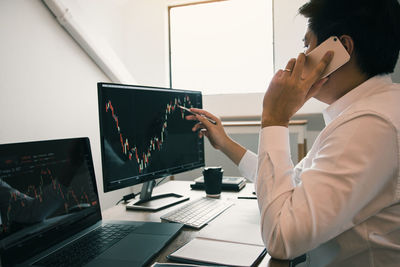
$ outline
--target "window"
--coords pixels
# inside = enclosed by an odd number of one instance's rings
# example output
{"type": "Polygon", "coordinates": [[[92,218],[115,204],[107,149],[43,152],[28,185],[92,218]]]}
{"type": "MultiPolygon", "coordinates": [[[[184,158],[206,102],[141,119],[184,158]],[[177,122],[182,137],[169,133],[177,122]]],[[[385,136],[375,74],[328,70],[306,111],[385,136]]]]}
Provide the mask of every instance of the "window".
{"type": "Polygon", "coordinates": [[[266,86],[272,77],[274,70],[273,45],[273,31],[272,0],[229,0],[173,6],[169,8],[170,48],[170,79],[172,88],[182,88],[200,90],[206,95],[215,94],[224,94],[258,92],[265,92],[266,86]]]}

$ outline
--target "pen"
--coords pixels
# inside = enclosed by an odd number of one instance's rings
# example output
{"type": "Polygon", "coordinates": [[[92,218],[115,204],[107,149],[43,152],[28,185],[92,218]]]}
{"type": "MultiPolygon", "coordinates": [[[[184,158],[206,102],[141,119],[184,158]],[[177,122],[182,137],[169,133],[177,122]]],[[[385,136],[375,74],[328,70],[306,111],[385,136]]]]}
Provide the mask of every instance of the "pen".
{"type": "Polygon", "coordinates": [[[257,197],[255,196],[238,196],[238,199],[257,199],[257,197]]]}
{"type": "MultiPolygon", "coordinates": [[[[193,112],[189,109],[185,107],[178,105],[177,105],[178,107],[194,115],[201,115],[200,114],[193,112]]],[[[201,116],[205,118],[210,122],[214,124],[215,124],[217,123],[213,120],[203,115],[202,114],[201,116]]]]}

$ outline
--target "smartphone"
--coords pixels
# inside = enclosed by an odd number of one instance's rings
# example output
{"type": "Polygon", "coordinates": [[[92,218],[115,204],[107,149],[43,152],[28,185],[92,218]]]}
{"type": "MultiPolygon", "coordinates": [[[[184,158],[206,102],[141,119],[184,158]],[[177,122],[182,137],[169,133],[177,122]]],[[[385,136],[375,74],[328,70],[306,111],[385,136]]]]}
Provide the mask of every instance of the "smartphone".
{"type": "Polygon", "coordinates": [[[338,37],[332,36],[326,40],[306,55],[305,65],[303,70],[302,77],[307,77],[310,72],[316,67],[324,55],[329,51],[333,51],[334,55],[332,60],[325,70],[321,78],[325,78],[326,77],[342,66],[350,60],[350,56],[340,41],[338,37]]]}

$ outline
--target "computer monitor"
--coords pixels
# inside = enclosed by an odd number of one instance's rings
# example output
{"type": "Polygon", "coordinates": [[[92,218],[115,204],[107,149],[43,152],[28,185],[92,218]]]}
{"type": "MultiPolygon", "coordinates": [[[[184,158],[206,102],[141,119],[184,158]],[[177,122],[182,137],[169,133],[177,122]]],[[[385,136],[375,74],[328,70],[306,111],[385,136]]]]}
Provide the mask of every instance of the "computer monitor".
{"type": "Polygon", "coordinates": [[[110,191],[138,184],[144,183],[140,197],[140,201],[126,205],[128,209],[157,210],[187,200],[188,198],[174,193],[152,196],[152,190],[155,184],[155,179],[191,170],[204,166],[204,142],[192,129],[196,122],[187,120],[185,116],[189,114],[178,106],[202,108],[202,96],[200,91],[179,90],[175,89],[106,83],[98,83],[98,94],[102,161],[104,192],[110,191]]]}

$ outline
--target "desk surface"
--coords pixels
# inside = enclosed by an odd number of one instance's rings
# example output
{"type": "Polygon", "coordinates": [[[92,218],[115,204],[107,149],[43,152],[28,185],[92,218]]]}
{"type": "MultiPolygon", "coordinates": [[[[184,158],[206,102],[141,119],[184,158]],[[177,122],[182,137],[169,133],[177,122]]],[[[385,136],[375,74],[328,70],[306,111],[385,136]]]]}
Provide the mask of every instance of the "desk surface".
{"type": "MultiPolygon", "coordinates": [[[[120,204],[114,207],[108,209],[103,212],[103,219],[114,220],[123,220],[144,221],[161,222],[160,217],[168,212],[177,208],[178,207],[187,203],[187,201],[180,204],[155,212],[125,210],[125,204],[120,204]]],[[[190,189],[190,182],[182,181],[170,181],[157,187],[153,191],[153,195],[170,192],[176,193],[189,196],[191,200],[206,196],[204,191],[190,189]]],[[[168,262],[166,256],[185,244],[197,236],[199,231],[191,228],[184,227],[178,236],[165,248],[161,252],[154,261],[161,262],[168,262]]],[[[252,199],[237,199],[238,196],[247,196],[251,195],[254,188],[252,184],[248,184],[239,192],[222,192],[221,198],[226,199],[230,199],[239,204],[244,204],[250,201],[257,201],[252,199]]],[[[272,259],[267,254],[259,265],[260,266],[289,266],[289,261],[281,261],[272,259]]],[[[236,219],[230,217],[230,219],[236,219]]]]}

